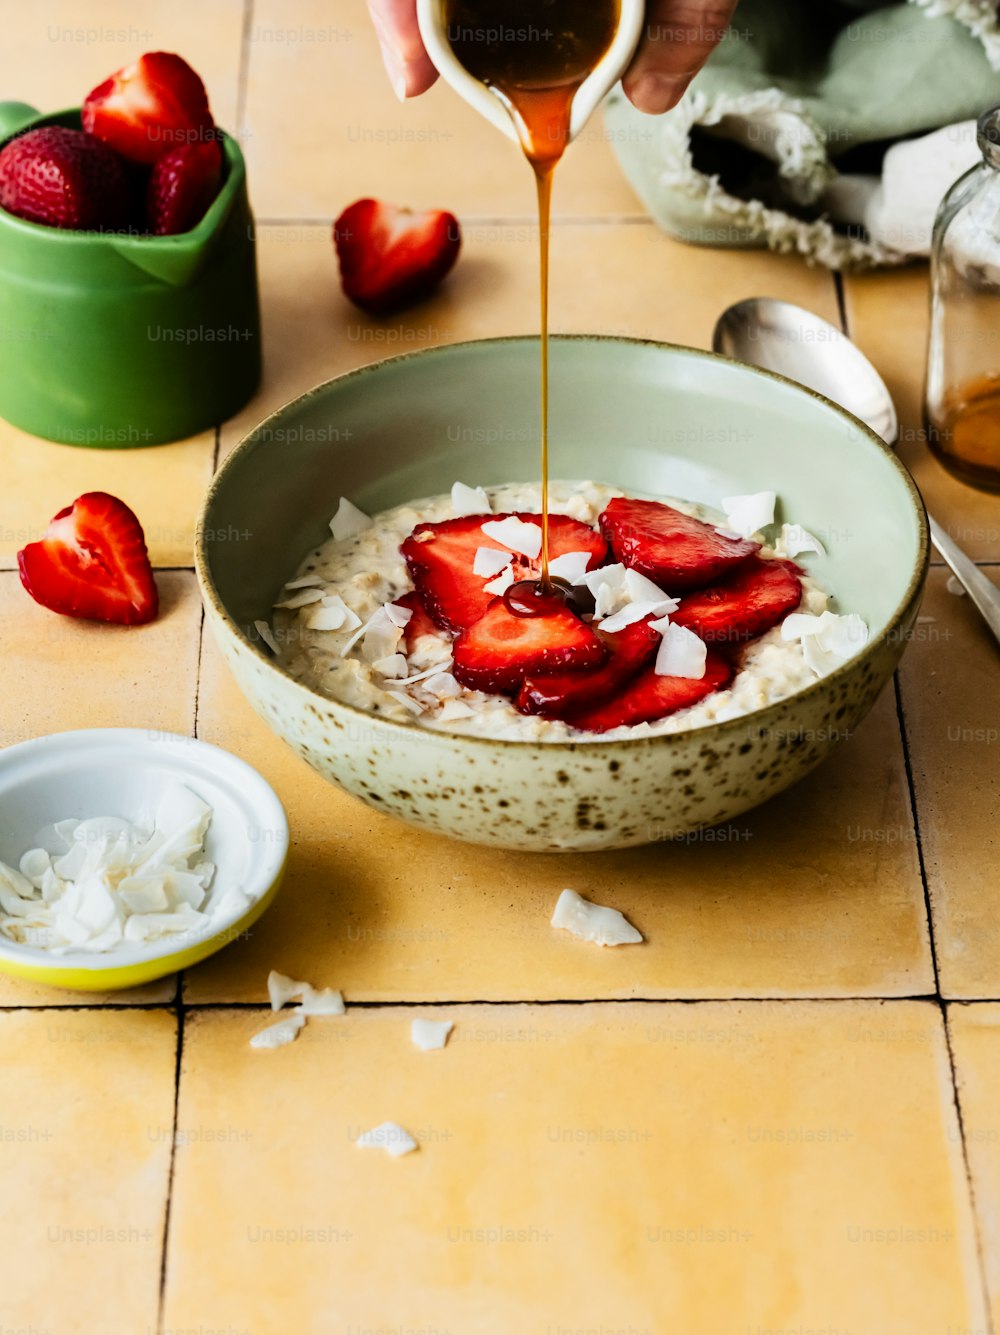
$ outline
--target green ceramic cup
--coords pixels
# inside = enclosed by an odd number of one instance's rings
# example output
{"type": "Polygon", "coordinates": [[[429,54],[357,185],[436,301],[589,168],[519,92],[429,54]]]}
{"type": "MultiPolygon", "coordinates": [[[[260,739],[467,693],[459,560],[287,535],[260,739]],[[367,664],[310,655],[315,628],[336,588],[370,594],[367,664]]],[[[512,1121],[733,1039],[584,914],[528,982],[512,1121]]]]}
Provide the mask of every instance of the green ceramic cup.
{"type": "MultiPolygon", "coordinates": [[[[225,178],[220,193],[199,224],[188,233],[167,237],[72,231],[36,225],[0,210],[0,416],[32,434],[65,444],[105,448],[127,448],[158,444],[190,436],[231,416],[250,399],[261,377],[261,344],[253,218],[248,203],[244,158],[235,140],[224,134],[225,178]]],[[[81,126],[78,110],[43,116],[21,103],[0,103],[0,139],[43,125],[81,126]]]]}

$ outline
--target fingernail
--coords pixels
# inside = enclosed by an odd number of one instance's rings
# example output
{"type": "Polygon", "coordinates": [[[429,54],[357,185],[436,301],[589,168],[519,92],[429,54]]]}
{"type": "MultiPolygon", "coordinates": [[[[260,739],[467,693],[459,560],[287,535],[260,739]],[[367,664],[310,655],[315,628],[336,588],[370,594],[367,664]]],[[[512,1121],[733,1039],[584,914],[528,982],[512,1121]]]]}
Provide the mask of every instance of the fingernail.
{"type": "Polygon", "coordinates": [[[682,96],[686,86],[686,80],[657,72],[651,71],[642,74],[627,91],[629,98],[638,109],[649,114],[662,114],[675,106],[682,96]]]}
{"type": "Polygon", "coordinates": [[[407,79],[403,64],[393,49],[383,42],[380,43],[383,61],[391,86],[398,100],[403,104],[407,99],[407,79]]]}

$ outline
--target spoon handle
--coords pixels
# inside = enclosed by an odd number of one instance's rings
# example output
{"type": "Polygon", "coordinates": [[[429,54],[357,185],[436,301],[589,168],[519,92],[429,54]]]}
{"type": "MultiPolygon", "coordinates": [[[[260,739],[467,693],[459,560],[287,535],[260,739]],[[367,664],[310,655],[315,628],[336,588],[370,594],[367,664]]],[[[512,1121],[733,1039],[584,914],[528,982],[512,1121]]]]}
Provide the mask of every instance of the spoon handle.
{"type": "Polygon", "coordinates": [[[933,518],[929,517],[931,534],[934,545],[965,589],[1000,643],[1000,591],[975,565],[972,561],[933,518]]]}

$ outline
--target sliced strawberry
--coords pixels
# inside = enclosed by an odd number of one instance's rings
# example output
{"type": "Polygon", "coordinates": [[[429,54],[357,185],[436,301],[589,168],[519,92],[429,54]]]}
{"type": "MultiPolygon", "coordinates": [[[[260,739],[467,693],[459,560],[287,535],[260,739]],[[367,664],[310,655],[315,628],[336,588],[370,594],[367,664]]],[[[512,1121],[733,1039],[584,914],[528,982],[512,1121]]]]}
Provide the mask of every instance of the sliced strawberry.
{"type": "Polygon", "coordinates": [[[501,600],[496,600],[484,616],[455,640],[453,674],[460,683],[472,689],[512,694],[519,690],[527,674],[535,672],[584,669],[600,664],[608,650],[592,629],[563,606],[544,616],[522,617],[513,615],[501,600]]]}
{"type": "Polygon", "coordinates": [[[709,649],[704,678],[692,679],[657,675],[654,668],[647,668],[630,682],[618,696],[593,709],[575,713],[570,721],[573,727],[584,731],[603,732],[620,727],[656,721],[698,703],[709,695],[729,685],[735,669],[723,658],[709,649]]]}
{"type": "Polygon", "coordinates": [[[798,606],[803,595],[799,569],[791,562],[753,557],[722,582],[684,597],[670,620],[693,631],[708,643],[737,644],[764,634],[798,606]]]}
{"type": "Polygon", "coordinates": [[[147,191],[146,209],[149,229],[154,235],[171,235],[189,231],[200,221],[218,193],[222,171],[222,148],[216,139],[198,143],[185,144],[165,154],[154,164],[147,191]]]}
{"type": "Polygon", "coordinates": [[[15,215],[32,222],[71,230],[116,230],[127,226],[130,208],[129,188],[124,164],[110,148],[80,131],[59,126],[46,126],[29,131],[9,141],[0,152],[0,206],[15,215]]]}
{"type": "Polygon", "coordinates": [[[670,593],[703,587],[725,576],[759,551],[759,544],[750,540],[725,538],[710,525],[659,502],[616,498],[611,500],[598,521],[619,562],[642,573],[670,593]]]}
{"type": "Polygon", "coordinates": [[[116,72],[90,92],[84,102],[81,113],[84,130],[109,144],[124,156],[136,162],[152,164],[165,154],[185,144],[193,144],[214,138],[214,124],[205,87],[200,77],[179,55],[165,52],[151,52],[116,72]]]}
{"type": "Polygon", "coordinates": [[[563,672],[529,676],[524,682],[516,700],[516,706],[523,713],[570,720],[574,714],[596,707],[609,699],[651,662],[661,642],[661,635],[651,628],[647,620],[630,624],[617,633],[605,634],[598,629],[597,634],[609,650],[609,657],[604,664],[588,671],[563,672]]]}
{"type": "Polygon", "coordinates": [[[414,590],[396,599],[395,605],[411,610],[412,615],[404,630],[403,636],[405,651],[411,652],[420,636],[430,634],[440,635],[441,631],[428,615],[419,594],[414,590]]]}
{"type": "MultiPolygon", "coordinates": [[[[511,516],[486,514],[418,525],[402,545],[401,551],[407,563],[411,577],[429,615],[440,627],[457,633],[471,625],[484,615],[495,595],[483,590],[489,579],[473,572],[476,550],[481,547],[503,550],[502,545],[487,537],[482,530],[482,524],[511,516]]],[[[572,552],[590,552],[589,570],[598,567],[607,557],[607,545],[598,532],[565,515],[549,515],[549,546],[551,559],[572,552]]],[[[515,561],[522,578],[529,578],[539,570],[525,558],[519,557],[515,561]]],[[[541,515],[520,513],[515,517],[541,526],[541,515]]]]}
{"type": "Polygon", "coordinates": [[[434,210],[418,213],[369,198],[351,204],[334,223],[333,237],[339,259],[342,287],[347,297],[364,311],[379,315],[407,306],[428,295],[451,269],[457,258],[461,243],[460,222],[450,213],[434,210]]]}
{"type": "Polygon", "coordinates": [[[28,593],[44,607],[67,616],[130,625],[152,621],[158,612],[158,595],[140,523],[131,509],[118,499],[101,491],[84,494],[53,518],[43,538],[26,546],[18,555],[21,580],[28,593]]]}

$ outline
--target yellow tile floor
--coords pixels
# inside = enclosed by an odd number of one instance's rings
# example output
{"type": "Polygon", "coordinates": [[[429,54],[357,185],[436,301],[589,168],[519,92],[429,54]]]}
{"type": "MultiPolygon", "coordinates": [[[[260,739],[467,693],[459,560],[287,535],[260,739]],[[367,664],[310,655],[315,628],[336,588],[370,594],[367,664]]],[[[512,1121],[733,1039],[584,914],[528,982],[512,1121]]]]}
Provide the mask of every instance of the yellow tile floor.
{"type": "MultiPolygon", "coordinates": [[[[998,654],[968,605],[936,570],[897,685],[828,764],[793,791],[712,838],[589,859],[490,854],[407,829],[332,790],[277,741],[241,698],[203,628],[191,563],[192,529],[213,467],[267,411],[324,379],[399,350],[534,330],[534,246],[529,179],[508,145],[441,89],[404,109],[386,87],[361,0],[205,0],[197,6],[103,0],[83,18],[69,0],[46,0],[5,14],[0,90],[48,109],[73,104],[103,75],[147,48],[181,49],[205,75],[219,120],[243,139],[257,213],[267,370],[261,392],[237,419],[190,441],[147,451],[92,452],[45,444],[0,423],[0,744],[65,728],[113,724],[192,732],[244,756],[273,782],[288,810],[294,839],[286,890],[246,939],[188,973],[127,994],[81,997],[0,978],[0,1333],[396,1334],[639,1335],[984,1335],[1000,1317],[1000,944],[995,926],[998,654]],[[14,570],[17,549],[82,489],[117,492],[142,516],[164,598],[162,619],[138,633],[53,619],[25,598],[14,570]],[[329,226],[343,205],[366,193],[457,210],[465,226],[465,255],[442,292],[401,320],[375,324],[344,302],[337,283],[329,226]],[[254,1053],[246,1040],[267,1021],[265,979],[273,966],[346,991],[347,1017],[311,1023],[294,1047],[254,1053]],[[550,905],[565,883],[624,908],[649,938],[641,952],[597,952],[548,929],[550,905]],[[353,1145],[358,1133],[389,1118],[410,1128],[422,1148],[400,1162],[353,1145]],[[417,1053],[407,1033],[415,1014],[451,1018],[457,1027],[445,1052],[417,1053]]],[[[844,281],[767,254],[690,250],[657,233],[620,175],[599,122],[569,156],[557,190],[552,309],[555,327],[706,344],[723,305],[756,293],[789,297],[845,324],[881,367],[902,408],[902,452],[934,510],[981,563],[1000,563],[1000,503],[950,481],[925,452],[918,419],[927,290],[924,268],[844,281]]]]}

